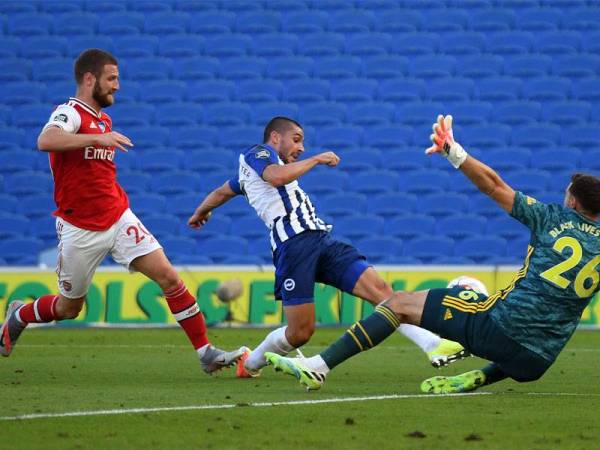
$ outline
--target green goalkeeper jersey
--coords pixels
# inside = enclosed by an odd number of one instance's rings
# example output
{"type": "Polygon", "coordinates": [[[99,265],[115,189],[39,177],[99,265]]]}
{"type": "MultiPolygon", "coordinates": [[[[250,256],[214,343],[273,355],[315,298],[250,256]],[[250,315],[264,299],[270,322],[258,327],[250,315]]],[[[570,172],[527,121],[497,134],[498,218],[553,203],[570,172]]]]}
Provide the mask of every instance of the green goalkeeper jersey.
{"type": "Polygon", "coordinates": [[[528,227],[531,231],[530,243],[524,265],[509,286],[495,294],[497,300],[491,313],[492,317],[508,336],[549,361],[554,361],[576,328],[583,311],[599,288],[600,242],[600,225],[584,217],[572,209],[556,204],[546,205],[517,191],[511,215],[528,227]]]}

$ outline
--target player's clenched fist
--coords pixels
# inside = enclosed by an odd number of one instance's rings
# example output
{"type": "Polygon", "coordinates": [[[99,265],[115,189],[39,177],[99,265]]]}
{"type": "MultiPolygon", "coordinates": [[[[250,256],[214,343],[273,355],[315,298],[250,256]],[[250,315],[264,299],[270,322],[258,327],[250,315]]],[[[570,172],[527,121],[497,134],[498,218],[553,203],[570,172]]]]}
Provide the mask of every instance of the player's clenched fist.
{"type": "Polygon", "coordinates": [[[335,153],[331,151],[327,151],[317,155],[312,158],[316,159],[319,164],[327,165],[332,167],[337,165],[340,161],[340,159],[335,153]]]}
{"type": "Polygon", "coordinates": [[[427,154],[441,153],[455,168],[459,168],[462,163],[466,160],[468,155],[461,145],[454,140],[452,128],[453,119],[451,115],[444,116],[442,115],[438,115],[437,122],[432,125],[433,132],[430,137],[433,145],[424,151],[427,154]]]}

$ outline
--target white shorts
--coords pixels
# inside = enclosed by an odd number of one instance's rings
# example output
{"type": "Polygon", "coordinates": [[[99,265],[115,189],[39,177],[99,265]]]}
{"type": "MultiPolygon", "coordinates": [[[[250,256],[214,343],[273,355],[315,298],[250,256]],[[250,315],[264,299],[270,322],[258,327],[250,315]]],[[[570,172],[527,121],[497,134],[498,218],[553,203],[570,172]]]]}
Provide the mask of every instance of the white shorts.
{"type": "Polygon", "coordinates": [[[67,298],[80,298],[86,295],[91,284],[94,273],[106,255],[110,253],[115,262],[123,265],[131,271],[130,264],[136,258],[150,253],[162,247],[131,210],[127,209],[116,223],[107,230],[103,231],[92,231],[79,228],[59,217],[55,221],[59,241],[58,246],[59,252],[56,272],[58,276],[58,288],[60,293],[67,298]]]}

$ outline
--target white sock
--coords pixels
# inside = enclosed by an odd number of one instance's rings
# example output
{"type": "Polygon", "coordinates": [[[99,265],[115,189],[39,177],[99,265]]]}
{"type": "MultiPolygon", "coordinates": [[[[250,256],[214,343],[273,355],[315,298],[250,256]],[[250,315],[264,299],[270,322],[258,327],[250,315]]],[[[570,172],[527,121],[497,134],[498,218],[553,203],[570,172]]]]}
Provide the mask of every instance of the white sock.
{"type": "Polygon", "coordinates": [[[251,352],[245,363],[246,367],[251,370],[257,370],[267,365],[267,362],[264,356],[264,352],[273,352],[285,356],[295,348],[291,345],[290,345],[285,336],[285,332],[287,325],[276,329],[267,335],[265,339],[251,352]]]}
{"type": "Polygon", "coordinates": [[[202,358],[210,346],[210,344],[208,343],[201,347],[196,350],[199,357],[202,358]]]}
{"type": "Polygon", "coordinates": [[[417,345],[426,353],[435,349],[441,342],[441,338],[437,335],[427,330],[414,325],[403,323],[396,329],[401,333],[417,345]]]}
{"type": "Polygon", "coordinates": [[[304,361],[309,368],[322,373],[327,374],[330,370],[326,363],[321,356],[318,354],[309,358],[305,358],[304,361]]]}

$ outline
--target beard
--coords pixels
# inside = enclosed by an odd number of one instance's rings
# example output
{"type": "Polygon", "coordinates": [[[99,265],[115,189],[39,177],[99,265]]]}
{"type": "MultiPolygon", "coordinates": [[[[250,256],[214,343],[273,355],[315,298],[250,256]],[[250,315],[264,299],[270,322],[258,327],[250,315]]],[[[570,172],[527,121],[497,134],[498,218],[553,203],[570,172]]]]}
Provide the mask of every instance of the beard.
{"type": "Polygon", "coordinates": [[[101,108],[104,108],[113,105],[114,101],[111,95],[111,92],[102,92],[102,91],[98,83],[96,81],[92,95],[95,101],[99,104],[101,108]]]}

